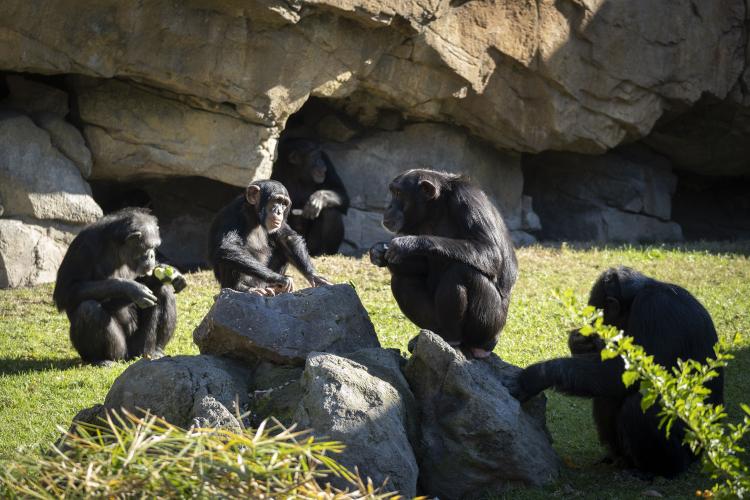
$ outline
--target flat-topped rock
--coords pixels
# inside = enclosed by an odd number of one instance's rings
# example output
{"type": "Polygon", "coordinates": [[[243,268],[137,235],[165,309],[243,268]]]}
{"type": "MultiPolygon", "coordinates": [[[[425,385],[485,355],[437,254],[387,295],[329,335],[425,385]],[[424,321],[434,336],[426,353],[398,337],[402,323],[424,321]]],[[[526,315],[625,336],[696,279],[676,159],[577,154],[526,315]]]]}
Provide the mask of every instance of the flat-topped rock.
{"type": "Polygon", "coordinates": [[[305,289],[297,292],[268,298],[226,289],[221,291],[210,311],[193,333],[194,341],[202,353],[230,357],[252,362],[262,359],[281,364],[302,366],[310,352],[321,352],[342,355],[364,348],[381,346],[368,315],[351,285],[336,285],[305,289]]]}

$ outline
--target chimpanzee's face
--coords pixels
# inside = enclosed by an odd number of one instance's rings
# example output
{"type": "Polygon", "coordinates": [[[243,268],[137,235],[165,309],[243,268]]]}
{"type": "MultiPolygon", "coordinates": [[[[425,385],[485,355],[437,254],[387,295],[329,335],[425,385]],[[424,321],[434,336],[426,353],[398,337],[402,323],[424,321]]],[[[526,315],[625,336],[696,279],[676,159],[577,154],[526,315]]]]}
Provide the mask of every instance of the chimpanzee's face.
{"type": "Polygon", "coordinates": [[[383,226],[388,230],[396,234],[415,234],[421,224],[428,219],[430,211],[430,203],[436,196],[435,186],[431,181],[421,178],[419,171],[412,170],[399,175],[389,184],[390,202],[383,215],[383,226]]]}
{"type": "Polygon", "coordinates": [[[327,164],[324,158],[324,153],[318,146],[306,149],[299,149],[292,152],[289,157],[289,161],[304,171],[307,176],[316,184],[321,184],[325,181],[327,170],[327,164]]]}
{"type": "Polygon", "coordinates": [[[290,198],[286,189],[280,182],[269,180],[251,182],[246,191],[246,200],[255,210],[258,216],[258,219],[268,233],[272,233],[280,229],[288,216],[290,210],[291,202],[290,198]]]}
{"type": "Polygon", "coordinates": [[[136,276],[144,276],[150,274],[156,265],[156,249],[161,244],[158,227],[149,225],[129,235],[123,247],[121,257],[124,265],[128,267],[134,272],[136,276]]]}
{"type": "Polygon", "coordinates": [[[281,227],[285,220],[291,203],[289,197],[281,194],[273,194],[268,200],[263,210],[265,217],[263,223],[268,233],[272,233],[276,231],[281,227]]]}

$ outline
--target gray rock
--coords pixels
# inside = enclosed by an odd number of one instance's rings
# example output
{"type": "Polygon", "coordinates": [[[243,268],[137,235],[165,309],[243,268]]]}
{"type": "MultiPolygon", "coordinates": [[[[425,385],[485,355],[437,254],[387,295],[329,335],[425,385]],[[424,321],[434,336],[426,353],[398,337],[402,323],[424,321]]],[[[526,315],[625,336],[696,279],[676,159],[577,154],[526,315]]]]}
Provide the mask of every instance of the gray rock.
{"type": "Polygon", "coordinates": [[[248,406],[248,387],[251,377],[251,370],[235,361],[209,356],[178,356],[151,360],[143,359],[130,366],[117,378],[106,396],[102,411],[124,409],[135,414],[147,410],[175,425],[186,428],[192,426],[219,426],[238,429],[242,426],[235,416],[244,414],[248,406]]]}
{"type": "Polygon", "coordinates": [[[420,408],[420,446],[416,449],[420,470],[420,483],[428,495],[443,498],[475,498],[484,493],[494,493],[519,483],[538,486],[553,482],[558,474],[559,460],[551,444],[545,421],[545,402],[543,394],[522,406],[510,395],[505,385],[513,382],[519,368],[504,362],[494,355],[484,360],[469,360],[435,334],[423,329],[418,338],[404,372],[420,408]]]}
{"type": "Polygon", "coordinates": [[[84,224],[92,222],[102,216],[102,210],[92,198],[90,187],[83,179],[78,168],[52,145],[49,134],[35,125],[29,117],[12,112],[0,112],[0,197],[3,201],[6,217],[32,217],[36,219],[55,220],[76,224],[84,224]]]}
{"type": "Polygon", "coordinates": [[[352,471],[355,466],[364,477],[370,477],[377,487],[387,480],[386,490],[399,492],[406,498],[415,497],[418,473],[417,462],[408,438],[414,415],[409,412],[409,403],[413,398],[400,371],[397,352],[371,348],[370,352],[352,356],[367,361],[367,365],[332,354],[314,353],[308,357],[301,383],[304,394],[294,419],[304,428],[312,428],[315,434],[343,442],[347,447],[337,459],[352,471]]]}
{"type": "Polygon", "coordinates": [[[41,112],[33,115],[33,119],[36,124],[48,132],[52,145],[75,164],[84,178],[88,178],[91,174],[92,166],[92,159],[91,154],[80,131],[62,117],[56,114],[48,112],[41,112]]]}
{"type": "Polygon", "coordinates": [[[16,75],[9,75],[4,78],[9,91],[9,96],[1,102],[0,106],[30,114],[38,112],[50,112],[63,118],[69,111],[68,94],[62,90],[16,75]]]}
{"type": "Polygon", "coordinates": [[[84,133],[94,159],[92,178],[124,180],[147,176],[196,175],[243,187],[256,178],[266,178],[270,176],[275,144],[275,130],[221,113],[209,112],[120,81],[91,82],[87,80],[76,80],[77,98],[81,119],[84,123],[84,133]]]}
{"type": "Polygon", "coordinates": [[[250,404],[253,425],[257,425],[262,421],[268,418],[275,418],[285,425],[290,427],[294,422],[294,416],[303,394],[300,379],[304,368],[298,366],[280,365],[269,362],[261,362],[254,371],[250,395],[251,400],[250,404]]]}
{"type": "Polygon", "coordinates": [[[548,153],[531,158],[525,163],[526,191],[534,198],[534,205],[542,223],[541,236],[548,239],[606,242],[676,241],[682,238],[680,226],[671,221],[671,199],[676,187],[676,178],[667,159],[653,153],[641,146],[628,146],[600,156],[587,156],[570,153],[548,153]]]}
{"type": "Polygon", "coordinates": [[[55,282],[57,270],[64,256],[68,246],[81,227],[43,221],[38,222],[30,221],[26,224],[23,220],[6,219],[0,219],[0,288],[13,288],[51,282],[55,282]]]}
{"type": "MultiPolygon", "coordinates": [[[[87,0],[3,0],[1,66],[6,71],[58,74],[70,73],[133,80],[216,103],[227,103],[252,121],[280,128],[308,97],[341,98],[359,89],[378,96],[413,119],[454,123],[504,149],[528,152],[555,150],[598,152],[647,135],[666,109],[684,109],[706,94],[722,99],[737,85],[746,66],[746,6],[743,0],[708,2],[639,0],[615,2],[464,2],[450,7],[445,2],[338,0],[301,0],[297,2],[181,2],[154,0],[146,5],[137,0],[102,0],[93,4],[87,0]]],[[[250,135],[246,141],[272,152],[271,139],[250,135]]],[[[191,171],[187,161],[175,169],[191,171]]]]}
{"type": "Polygon", "coordinates": [[[202,353],[236,358],[251,361],[259,358],[281,364],[303,365],[309,353],[317,351],[344,354],[363,348],[381,346],[371,322],[354,289],[349,285],[337,285],[306,289],[293,293],[267,298],[225,289],[221,291],[212,308],[193,334],[194,341],[202,353]]]}

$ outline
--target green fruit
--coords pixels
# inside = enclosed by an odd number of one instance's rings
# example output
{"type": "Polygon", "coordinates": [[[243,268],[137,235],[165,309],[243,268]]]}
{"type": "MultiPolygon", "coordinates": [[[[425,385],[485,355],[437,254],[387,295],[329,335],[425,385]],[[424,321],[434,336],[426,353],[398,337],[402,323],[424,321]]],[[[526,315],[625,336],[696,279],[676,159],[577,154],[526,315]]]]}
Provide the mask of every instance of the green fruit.
{"type": "Polygon", "coordinates": [[[154,275],[158,280],[163,281],[165,277],[165,272],[164,268],[160,267],[156,267],[153,272],[154,275]]]}
{"type": "Polygon", "coordinates": [[[171,266],[166,266],[164,271],[167,277],[171,279],[173,276],[175,272],[175,268],[171,266]]]}

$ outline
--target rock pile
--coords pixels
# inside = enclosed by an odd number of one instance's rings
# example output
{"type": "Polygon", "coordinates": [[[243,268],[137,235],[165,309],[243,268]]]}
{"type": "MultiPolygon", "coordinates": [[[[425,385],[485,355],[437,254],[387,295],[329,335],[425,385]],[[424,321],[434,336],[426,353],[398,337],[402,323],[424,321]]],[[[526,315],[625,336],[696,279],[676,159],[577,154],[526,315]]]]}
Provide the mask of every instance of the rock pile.
{"type": "Polygon", "coordinates": [[[0,288],[24,286],[53,281],[68,244],[82,227],[102,216],[102,210],[93,199],[90,187],[84,179],[91,173],[92,157],[79,130],[64,119],[68,112],[68,95],[61,90],[27,80],[20,76],[10,75],[3,80],[9,91],[9,96],[0,101],[0,217],[0,288]]]}
{"type": "Polygon", "coordinates": [[[556,479],[559,464],[546,429],[544,395],[521,405],[509,395],[506,385],[511,384],[518,369],[494,356],[486,360],[469,360],[432,333],[423,330],[408,361],[395,350],[381,348],[368,317],[353,288],[348,285],[334,285],[266,298],[224,290],[194,335],[202,355],[137,361],[116,380],[103,404],[83,411],[75,418],[91,422],[109,409],[149,410],[180,426],[203,425],[235,427],[257,424],[272,415],[284,423],[311,429],[315,436],[335,439],[347,444],[344,453],[336,458],[344,465],[409,498],[419,493],[446,498],[459,498],[500,491],[514,484],[541,485],[556,479]]]}

